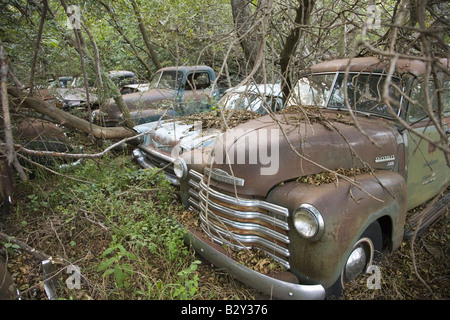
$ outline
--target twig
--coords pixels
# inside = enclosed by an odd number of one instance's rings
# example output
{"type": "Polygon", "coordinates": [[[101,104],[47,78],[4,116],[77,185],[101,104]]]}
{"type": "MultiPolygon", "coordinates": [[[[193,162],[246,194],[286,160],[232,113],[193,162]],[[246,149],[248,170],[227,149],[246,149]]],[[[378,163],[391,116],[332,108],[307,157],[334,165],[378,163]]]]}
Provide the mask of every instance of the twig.
{"type": "Polygon", "coordinates": [[[43,165],[31,160],[24,156],[20,154],[17,154],[18,156],[36,166],[48,171],[52,173],[63,177],[68,179],[83,183],[91,183],[88,181],[79,179],[66,175],[59,173],[43,165]]]}
{"type": "Polygon", "coordinates": [[[31,255],[35,258],[41,261],[49,259],[51,257],[46,254],[31,247],[27,244],[19,240],[12,236],[10,236],[2,232],[0,232],[0,240],[18,245],[19,247],[31,255]]]}

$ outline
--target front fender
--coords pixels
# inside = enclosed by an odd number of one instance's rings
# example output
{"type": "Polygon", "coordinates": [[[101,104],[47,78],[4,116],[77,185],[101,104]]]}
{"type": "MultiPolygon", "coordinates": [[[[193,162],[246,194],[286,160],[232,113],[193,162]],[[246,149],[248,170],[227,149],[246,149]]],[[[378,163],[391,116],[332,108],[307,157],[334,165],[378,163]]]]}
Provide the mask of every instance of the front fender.
{"type": "Polygon", "coordinates": [[[363,174],[356,177],[353,184],[341,178],[335,183],[322,184],[318,186],[305,184],[294,181],[286,183],[273,189],[267,197],[268,201],[288,208],[291,216],[297,207],[301,204],[306,203],[314,206],[323,216],[325,229],[322,237],[315,241],[306,240],[297,233],[291,219],[289,219],[290,228],[289,237],[291,242],[289,248],[291,256],[290,261],[291,271],[304,281],[321,284],[326,288],[330,287],[339,276],[354,245],[366,228],[374,221],[387,216],[391,223],[390,241],[393,249],[400,245],[403,235],[406,210],[406,183],[400,174],[389,171],[381,171],[374,174],[363,174]]]}

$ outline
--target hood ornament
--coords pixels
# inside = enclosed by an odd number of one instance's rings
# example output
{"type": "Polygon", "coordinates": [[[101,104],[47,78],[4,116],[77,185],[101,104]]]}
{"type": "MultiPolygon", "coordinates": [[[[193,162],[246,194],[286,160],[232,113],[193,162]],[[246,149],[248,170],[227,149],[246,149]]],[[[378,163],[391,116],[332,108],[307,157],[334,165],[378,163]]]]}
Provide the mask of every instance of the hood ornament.
{"type": "Polygon", "coordinates": [[[205,171],[206,175],[210,176],[210,178],[216,181],[225,183],[238,186],[244,186],[244,184],[245,180],[241,178],[235,177],[229,174],[225,171],[217,168],[206,168],[205,171]]]}

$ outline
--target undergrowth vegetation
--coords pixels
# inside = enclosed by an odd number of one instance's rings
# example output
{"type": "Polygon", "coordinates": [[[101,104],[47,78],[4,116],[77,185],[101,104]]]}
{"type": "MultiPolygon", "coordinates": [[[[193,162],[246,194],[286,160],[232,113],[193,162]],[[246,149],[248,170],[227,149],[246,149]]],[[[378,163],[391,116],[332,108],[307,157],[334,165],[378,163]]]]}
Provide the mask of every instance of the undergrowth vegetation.
{"type": "MultiPolygon", "coordinates": [[[[176,191],[159,171],[141,169],[126,156],[107,156],[99,160],[87,160],[80,166],[67,168],[58,175],[37,169],[33,180],[16,183],[16,203],[7,214],[0,215],[1,231],[50,257],[54,271],[49,275],[54,284],[56,299],[149,300],[235,299],[240,300],[271,299],[242,284],[199,258],[183,241],[184,230],[172,220],[172,216],[179,216],[180,204],[176,191]],[[78,279],[74,272],[73,265],[79,270],[78,279]]],[[[436,224],[413,242],[404,242],[399,250],[391,253],[384,252],[379,263],[381,274],[381,289],[368,289],[367,282],[370,274],[349,283],[342,299],[448,299],[450,226],[447,212],[436,224]]],[[[43,275],[39,261],[13,242],[0,241],[0,249],[6,256],[8,266],[20,291],[22,299],[40,300],[49,298],[44,289],[43,275]]]]}
{"type": "Polygon", "coordinates": [[[8,225],[20,227],[12,232],[20,237],[26,233],[35,247],[53,257],[55,269],[63,269],[72,263],[80,268],[82,290],[69,290],[64,284],[64,277],[68,277],[66,272],[59,272],[61,278],[57,297],[66,299],[77,298],[74,294],[97,299],[189,299],[195,297],[198,289],[198,276],[195,271],[199,263],[183,242],[183,230],[171,220],[172,211],[179,209],[174,190],[161,173],[157,171],[140,169],[133,165],[130,159],[120,157],[116,159],[106,157],[100,161],[88,160],[81,166],[67,169],[63,176],[50,175],[42,171],[38,173],[35,181],[20,184],[16,189],[24,196],[15,207],[15,211],[10,215],[8,225]],[[85,182],[72,180],[68,177],[74,177],[85,182]]]}

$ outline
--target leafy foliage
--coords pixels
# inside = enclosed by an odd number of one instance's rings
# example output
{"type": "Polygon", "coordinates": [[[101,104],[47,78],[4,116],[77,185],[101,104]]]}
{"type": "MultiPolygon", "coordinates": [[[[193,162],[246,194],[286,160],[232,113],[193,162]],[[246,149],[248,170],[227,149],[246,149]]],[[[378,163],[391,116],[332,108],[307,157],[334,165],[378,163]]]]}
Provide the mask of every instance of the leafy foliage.
{"type": "MultiPolygon", "coordinates": [[[[57,237],[62,241],[63,249],[61,255],[73,261],[88,260],[86,264],[79,265],[84,278],[94,282],[105,283],[105,288],[95,288],[96,297],[114,299],[129,297],[152,299],[189,299],[195,297],[198,287],[198,276],[196,272],[198,261],[193,258],[193,254],[183,241],[184,231],[172,220],[172,215],[178,208],[174,189],[160,172],[138,168],[127,158],[112,159],[109,155],[100,161],[88,161],[82,166],[66,169],[63,173],[83,178],[87,183],[70,180],[65,177],[51,177],[41,172],[39,177],[50,180],[37,186],[29,182],[19,186],[19,190],[31,188],[26,199],[26,210],[35,214],[42,215],[42,222],[49,221],[53,215],[59,216],[57,237]],[[94,261],[82,256],[95,251],[97,257],[94,261]],[[89,219],[90,224],[83,223],[84,218],[89,219]],[[100,237],[99,243],[95,243],[94,237],[100,237]],[[91,243],[91,248],[84,248],[86,243],[91,243]],[[46,185],[45,190],[40,185],[46,185]],[[71,251],[70,258],[67,251],[71,251]],[[82,239],[83,235],[89,238],[82,239]]],[[[45,233],[45,227],[40,226],[40,232],[45,233]]],[[[50,225],[55,229],[53,220],[50,225]]],[[[15,248],[8,245],[8,249],[15,248]]],[[[22,225],[27,229],[27,224],[22,225]]]]}

